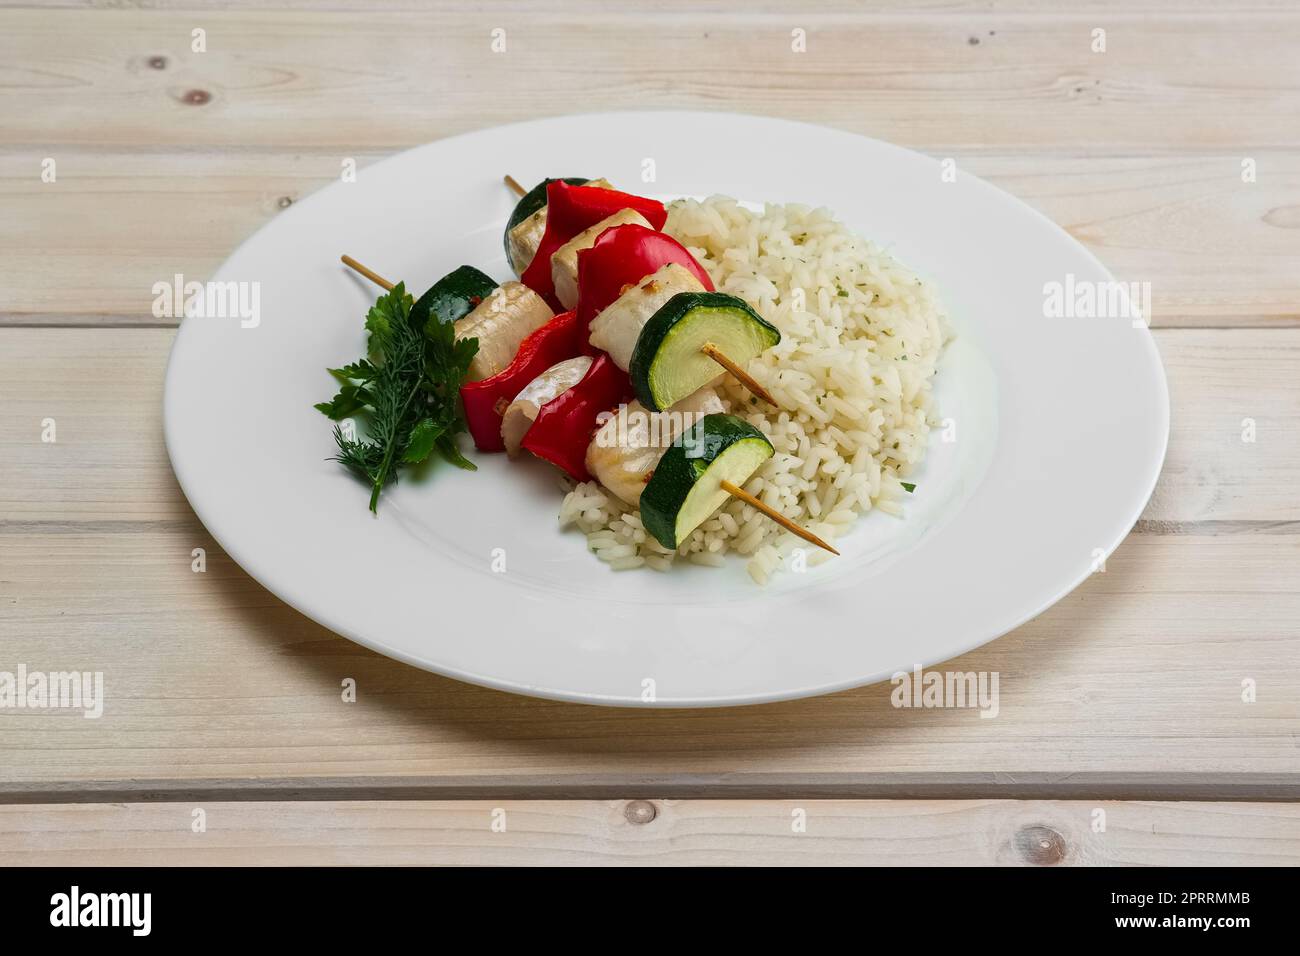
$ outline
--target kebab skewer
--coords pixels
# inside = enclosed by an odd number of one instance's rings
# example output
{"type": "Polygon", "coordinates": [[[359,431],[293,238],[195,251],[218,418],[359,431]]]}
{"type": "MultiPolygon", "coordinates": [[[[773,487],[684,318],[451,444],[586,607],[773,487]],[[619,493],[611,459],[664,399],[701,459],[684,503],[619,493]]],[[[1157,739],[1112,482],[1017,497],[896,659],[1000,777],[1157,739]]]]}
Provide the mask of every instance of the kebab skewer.
{"type": "MultiPolygon", "coordinates": [[[[604,422],[587,444],[581,463],[565,459],[545,443],[559,434],[591,434],[599,414],[630,399],[609,354],[570,357],[545,367],[497,410],[502,447],[516,454],[522,446],[561,466],[577,479],[592,474],[616,496],[641,507],[646,527],[664,546],[675,549],[730,496],[738,497],[795,535],[836,555],[836,549],[739,487],[772,455],[772,447],[760,431],[737,417],[722,413],[721,400],[706,385],[665,411],[650,411],[634,402],[604,422]]],[[[519,368],[536,370],[550,355],[573,349],[579,329],[575,312],[539,320],[541,312],[529,297],[506,284],[488,293],[455,320],[457,338],[480,336],[480,348],[499,358],[508,348],[518,350],[506,367],[475,379],[461,390],[472,429],[475,419],[470,413],[474,384],[487,385],[519,368]]],[[[346,254],[342,263],[389,291],[393,283],[346,254]]]]}

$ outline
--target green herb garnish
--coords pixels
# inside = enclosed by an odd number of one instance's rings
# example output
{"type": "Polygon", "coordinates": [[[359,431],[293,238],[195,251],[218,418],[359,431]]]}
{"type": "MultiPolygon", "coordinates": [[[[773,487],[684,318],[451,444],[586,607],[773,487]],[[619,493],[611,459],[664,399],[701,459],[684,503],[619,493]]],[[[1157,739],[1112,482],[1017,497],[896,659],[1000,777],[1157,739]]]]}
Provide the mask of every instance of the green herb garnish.
{"type": "Polygon", "coordinates": [[[900,482],[900,483],[904,490],[910,493],[914,492],[916,487],[915,483],[904,482],[900,482]]]}
{"type": "Polygon", "coordinates": [[[375,513],[381,490],[397,478],[398,467],[425,462],[436,448],[450,463],[473,471],[476,467],[460,453],[454,438],[466,428],[458,403],[458,392],[478,347],[476,338],[456,341],[453,324],[430,317],[429,302],[414,302],[400,282],[391,291],[379,297],[366,316],[368,357],[330,371],[342,384],[334,399],[314,406],[334,422],[362,411],[368,414],[368,438],[348,438],[337,424],[333,433],[339,452],[334,458],[371,486],[370,510],[375,513]]]}

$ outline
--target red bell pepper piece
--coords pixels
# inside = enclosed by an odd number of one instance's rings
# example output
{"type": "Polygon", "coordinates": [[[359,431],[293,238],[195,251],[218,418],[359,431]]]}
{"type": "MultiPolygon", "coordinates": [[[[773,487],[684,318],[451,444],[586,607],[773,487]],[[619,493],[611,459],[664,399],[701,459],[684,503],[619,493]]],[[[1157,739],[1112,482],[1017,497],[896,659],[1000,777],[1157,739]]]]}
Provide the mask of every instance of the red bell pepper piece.
{"type": "Polygon", "coordinates": [[[537,456],[558,466],[576,480],[585,481],[591,479],[585,464],[586,453],[598,424],[599,415],[631,400],[633,392],[627,373],[617,367],[607,354],[601,352],[585,376],[574,386],[541,407],[537,418],[524,437],[522,446],[537,456]]]}
{"type": "Polygon", "coordinates": [[[708,273],[687,249],[671,236],[633,223],[615,227],[602,233],[592,248],[578,252],[579,301],[576,308],[578,325],[584,330],[584,344],[589,333],[591,323],[598,313],[614,302],[628,286],[634,285],[666,264],[675,263],[689,269],[709,292],[714,291],[714,286],[708,273]]]}
{"type": "Polygon", "coordinates": [[[504,447],[501,430],[504,411],[518,394],[532,381],[555,364],[581,354],[585,336],[573,310],[556,316],[526,337],[508,366],[494,376],[463,385],[460,390],[467,426],[479,451],[503,451],[504,447]]]}
{"type": "Polygon", "coordinates": [[[657,230],[663,227],[668,213],[661,202],[619,191],[590,186],[574,186],[557,179],[548,185],[546,228],[536,254],[520,280],[554,305],[554,290],[551,268],[551,257],[558,248],[580,233],[623,209],[630,208],[641,214],[657,230]]]}

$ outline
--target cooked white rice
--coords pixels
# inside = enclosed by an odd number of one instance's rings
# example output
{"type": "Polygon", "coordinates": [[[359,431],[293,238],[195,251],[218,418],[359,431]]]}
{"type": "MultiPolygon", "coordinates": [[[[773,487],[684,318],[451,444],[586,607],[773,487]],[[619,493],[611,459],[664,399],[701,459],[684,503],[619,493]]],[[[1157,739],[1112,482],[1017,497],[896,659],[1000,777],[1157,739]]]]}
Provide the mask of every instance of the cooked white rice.
{"type": "MultiPolygon", "coordinates": [[[[758,213],[724,197],[672,202],[665,230],[693,251],[720,290],[743,298],[782,332],[782,342],[749,363],[747,370],[780,402],[777,410],[756,399],[728,375],[720,392],[732,411],[766,433],[776,454],[744,485],[746,490],[829,542],[843,535],[870,508],[901,516],[904,491],[900,484],[925,455],[932,417],[931,382],[948,331],[945,315],[934,288],[872,244],[852,233],[827,210],[794,205],[770,205],[758,213]]],[[[676,552],[664,548],[642,528],[639,514],[592,480],[573,486],[563,501],[559,521],[585,532],[589,549],[616,570],[646,567],[666,572],[677,559],[708,566],[722,566],[729,551],[748,556],[747,571],[761,585],[799,548],[810,566],[829,558],[739,500],[732,500],[692,533],[676,552]]]]}

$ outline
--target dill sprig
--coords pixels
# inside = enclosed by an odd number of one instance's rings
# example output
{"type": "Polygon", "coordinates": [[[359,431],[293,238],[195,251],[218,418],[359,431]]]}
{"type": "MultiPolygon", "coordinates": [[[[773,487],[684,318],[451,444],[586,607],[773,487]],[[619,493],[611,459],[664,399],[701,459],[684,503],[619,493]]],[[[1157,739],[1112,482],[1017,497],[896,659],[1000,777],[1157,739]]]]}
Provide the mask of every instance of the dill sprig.
{"type": "Polygon", "coordinates": [[[436,447],[449,462],[473,470],[475,466],[460,453],[454,437],[466,427],[458,404],[458,391],[478,346],[475,338],[456,342],[453,325],[430,316],[429,304],[413,301],[400,282],[389,292],[379,297],[366,315],[368,357],[330,371],[340,382],[340,389],[331,401],[314,406],[334,421],[363,411],[369,420],[366,438],[348,437],[336,423],[333,433],[339,451],[333,458],[371,486],[369,509],[376,513],[379,496],[388,484],[397,480],[399,466],[425,462],[436,447]]]}

